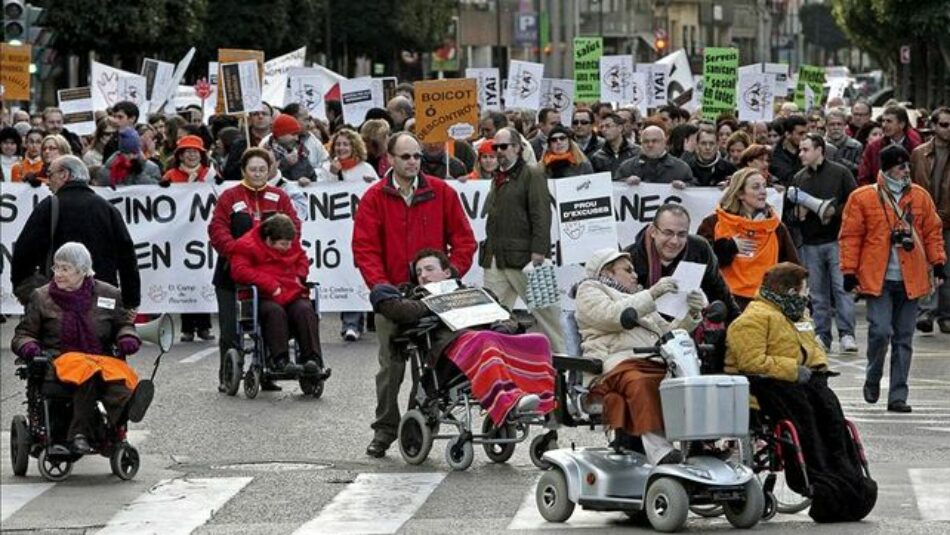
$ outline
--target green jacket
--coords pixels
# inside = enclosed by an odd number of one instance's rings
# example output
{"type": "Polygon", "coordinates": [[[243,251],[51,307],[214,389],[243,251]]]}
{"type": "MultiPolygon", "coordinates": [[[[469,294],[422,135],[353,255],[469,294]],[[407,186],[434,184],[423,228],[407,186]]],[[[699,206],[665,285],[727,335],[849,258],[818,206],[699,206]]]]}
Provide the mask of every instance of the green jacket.
{"type": "Polygon", "coordinates": [[[529,165],[522,160],[512,168],[499,187],[497,180],[493,182],[486,201],[487,220],[486,225],[486,239],[481,245],[479,256],[479,265],[486,269],[491,266],[493,257],[498,268],[521,269],[531,261],[531,253],[537,253],[549,257],[551,246],[550,230],[551,224],[551,198],[543,172],[538,167],[529,165]]]}

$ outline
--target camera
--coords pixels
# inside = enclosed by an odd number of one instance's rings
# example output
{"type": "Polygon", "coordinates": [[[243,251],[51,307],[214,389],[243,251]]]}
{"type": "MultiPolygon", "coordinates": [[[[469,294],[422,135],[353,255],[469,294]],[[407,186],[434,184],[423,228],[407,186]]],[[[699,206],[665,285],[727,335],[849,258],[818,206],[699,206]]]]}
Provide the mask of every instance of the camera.
{"type": "Polygon", "coordinates": [[[915,245],[912,232],[906,229],[901,228],[899,229],[892,229],[891,238],[891,244],[902,247],[906,251],[910,252],[914,249],[915,245]]]}

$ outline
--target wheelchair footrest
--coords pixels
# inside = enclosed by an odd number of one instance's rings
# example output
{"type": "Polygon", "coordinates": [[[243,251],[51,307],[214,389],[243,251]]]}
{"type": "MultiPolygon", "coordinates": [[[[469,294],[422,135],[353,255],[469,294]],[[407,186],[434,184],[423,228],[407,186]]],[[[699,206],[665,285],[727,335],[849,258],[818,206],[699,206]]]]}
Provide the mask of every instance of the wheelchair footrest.
{"type": "Polygon", "coordinates": [[[603,369],[603,363],[601,360],[581,357],[553,355],[552,362],[553,367],[559,371],[578,371],[598,375],[602,373],[603,369]]]}

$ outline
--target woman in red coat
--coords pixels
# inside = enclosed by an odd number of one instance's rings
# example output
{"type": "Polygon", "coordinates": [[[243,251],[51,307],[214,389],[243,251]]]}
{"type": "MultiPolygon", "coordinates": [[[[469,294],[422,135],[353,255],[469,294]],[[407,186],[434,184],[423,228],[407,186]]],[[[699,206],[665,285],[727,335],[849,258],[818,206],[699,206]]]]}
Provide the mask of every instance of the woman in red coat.
{"type": "Polygon", "coordinates": [[[231,275],[235,283],[257,286],[258,292],[258,315],[264,342],[270,361],[268,365],[278,371],[300,372],[299,364],[307,374],[323,372],[319,336],[319,319],[309,299],[309,290],[303,283],[309,273],[308,260],[297,236],[295,224],[291,218],[283,214],[275,214],[237,240],[231,256],[231,275]],[[299,347],[298,364],[289,363],[289,341],[291,330],[295,335],[299,347]]]}

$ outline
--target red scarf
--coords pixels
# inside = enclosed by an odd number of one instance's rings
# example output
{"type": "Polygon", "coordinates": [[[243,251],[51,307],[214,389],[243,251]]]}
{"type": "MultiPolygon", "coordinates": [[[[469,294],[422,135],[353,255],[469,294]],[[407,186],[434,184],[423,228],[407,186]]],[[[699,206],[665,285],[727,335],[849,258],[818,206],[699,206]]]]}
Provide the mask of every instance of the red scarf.
{"type": "Polygon", "coordinates": [[[338,162],[341,168],[341,171],[346,171],[356,166],[359,162],[354,156],[349,158],[342,158],[338,160],[338,162]]]}
{"type": "Polygon", "coordinates": [[[143,162],[137,158],[133,159],[129,159],[123,153],[118,153],[115,157],[110,168],[110,185],[114,187],[117,185],[122,184],[128,179],[130,175],[134,175],[140,173],[143,168],[143,162]]]}

